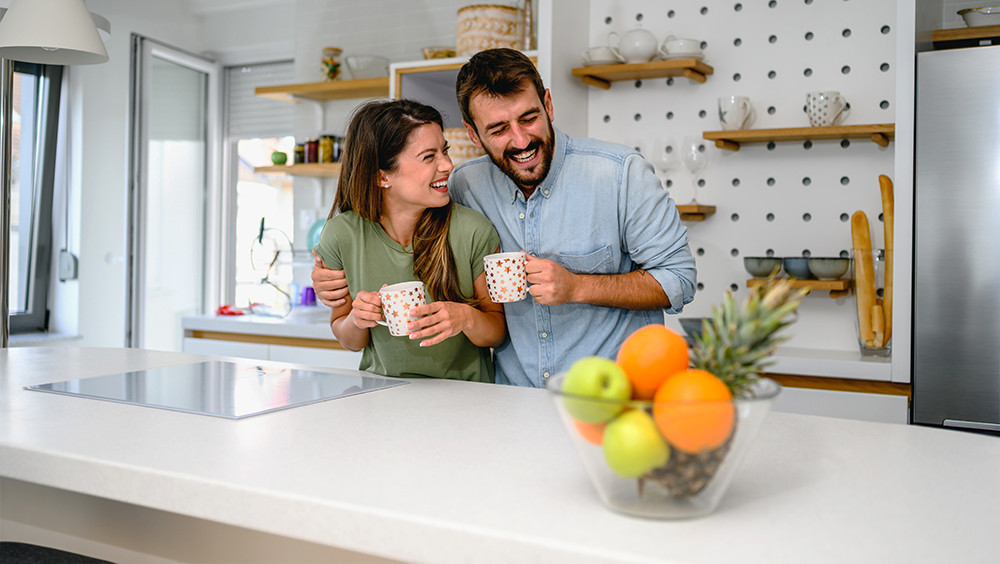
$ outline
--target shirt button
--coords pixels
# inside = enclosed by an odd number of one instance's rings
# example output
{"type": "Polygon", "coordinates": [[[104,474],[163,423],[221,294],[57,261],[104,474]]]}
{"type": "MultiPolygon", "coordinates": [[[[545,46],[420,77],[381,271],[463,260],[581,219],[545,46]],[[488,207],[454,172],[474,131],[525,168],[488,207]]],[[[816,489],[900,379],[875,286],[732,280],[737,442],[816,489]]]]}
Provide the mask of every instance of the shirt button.
{"type": "Polygon", "coordinates": [[[543,373],[543,378],[548,379],[550,375],[551,374],[547,371],[546,371],[544,372],[543,373]]]}
{"type": "Polygon", "coordinates": [[[524,213],[520,213],[519,216],[520,219],[524,219],[525,218],[525,214],[524,213]]]}
{"type": "Polygon", "coordinates": [[[549,191],[547,190],[543,190],[543,194],[546,195],[550,194],[549,193],[549,191]]]}
{"type": "Polygon", "coordinates": [[[540,335],[541,338],[547,338],[547,332],[541,332],[540,335]]]}

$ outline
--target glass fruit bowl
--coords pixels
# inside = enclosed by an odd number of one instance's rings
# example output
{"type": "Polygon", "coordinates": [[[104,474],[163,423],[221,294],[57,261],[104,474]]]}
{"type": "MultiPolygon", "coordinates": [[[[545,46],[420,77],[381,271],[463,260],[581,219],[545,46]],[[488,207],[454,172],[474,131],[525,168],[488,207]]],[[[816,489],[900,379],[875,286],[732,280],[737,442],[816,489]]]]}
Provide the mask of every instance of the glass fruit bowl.
{"type": "Polygon", "coordinates": [[[565,373],[561,373],[547,381],[547,387],[569,435],[602,502],[612,510],[626,514],[657,519],[682,519],[707,515],[714,511],[748,451],[781,386],[771,379],[761,378],[751,386],[748,398],[714,402],[685,402],[622,401],[568,394],[561,391],[565,373]],[[606,422],[588,423],[576,418],[582,415],[597,414],[593,419],[601,419],[601,413],[616,413],[606,422]]]}

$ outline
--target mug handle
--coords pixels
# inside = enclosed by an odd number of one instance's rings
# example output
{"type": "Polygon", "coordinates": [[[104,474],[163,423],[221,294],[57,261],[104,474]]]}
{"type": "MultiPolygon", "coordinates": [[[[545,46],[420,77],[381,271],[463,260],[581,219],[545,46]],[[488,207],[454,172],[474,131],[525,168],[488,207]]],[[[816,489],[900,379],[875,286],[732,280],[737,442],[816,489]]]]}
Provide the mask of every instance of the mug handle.
{"type": "Polygon", "coordinates": [[[662,57],[666,57],[670,55],[665,46],[665,45],[661,44],[657,49],[658,54],[662,57]]]}
{"type": "Polygon", "coordinates": [[[839,121],[845,118],[849,114],[850,110],[847,105],[846,101],[842,96],[838,95],[835,99],[837,101],[842,105],[841,109],[833,119],[830,125],[835,125],[839,121]]]}
{"type": "Polygon", "coordinates": [[[740,128],[745,128],[751,123],[754,111],[751,103],[749,100],[745,100],[741,105],[744,109],[745,115],[743,122],[740,124],[740,128]]]}
{"type": "Polygon", "coordinates": [[[609,47],[616,48],[620,43],[620,38],[616,31],[610,31],[607,36],[607,44],[609,47]],[[611,39],[614,38],[614,41],[611,39]]]}

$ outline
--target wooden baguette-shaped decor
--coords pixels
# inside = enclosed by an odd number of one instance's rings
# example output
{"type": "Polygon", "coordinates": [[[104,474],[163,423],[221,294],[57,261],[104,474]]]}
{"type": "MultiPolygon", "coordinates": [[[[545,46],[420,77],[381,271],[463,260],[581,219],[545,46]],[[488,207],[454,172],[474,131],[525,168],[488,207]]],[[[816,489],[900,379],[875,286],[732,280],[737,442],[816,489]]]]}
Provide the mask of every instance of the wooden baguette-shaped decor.
{"type": "Polygon", "coordinates": [[[868,218],[865,213],[859,210],[852,215],[852,236],[854,252],[855,285],[857,297],[858,323],[861,341],[870,348],[874,347],[874,334],[871,316],[876,297],[875,290],[874,269],[872,260],[871,243],[868,218]]]}
{"type": "Polygon", "coordinates": [[[871,312],[872,330],[874,335],[873,340],[874,348],[883,348],[885,345],[885,318],[883,308],[880,304],[872,305],[871,312]]]}
{"type": "Polygon", "coordinates": [[[883,301],[882,307],[884,314],[884,344],[888,343],[892,334],[893,288],[894,209],[894,202],[893,183],[886,175],[880,175],[879,180],[882,199],[885,248],[885,267],[883,301]]]}

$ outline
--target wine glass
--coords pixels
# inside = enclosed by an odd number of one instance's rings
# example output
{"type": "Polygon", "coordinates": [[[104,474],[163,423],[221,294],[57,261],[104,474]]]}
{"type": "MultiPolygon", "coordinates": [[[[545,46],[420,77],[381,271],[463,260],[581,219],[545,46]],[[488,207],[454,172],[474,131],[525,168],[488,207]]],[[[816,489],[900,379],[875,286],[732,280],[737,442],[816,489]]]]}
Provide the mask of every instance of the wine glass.
{"type": "Polygon", "coordinates": [[[680,151],[675,141],[671,138],[658,138],[655,143],[653,152],[650,159],[655,168],[663,174],[662,181],[665,188],[667,184],[667,173],[675,168],[679,161],[679,156],[680,151]]]}
{"type": "Polygon", "coordinates": [[[681,149],[681,160],[692,175],[693,191],[692,204],[697,205],[697,195],[700,178],[699,174],[707,167],[709,156],[708,148],[705,140],[699,137],[688,136],[684,138],[681,149]]]}

